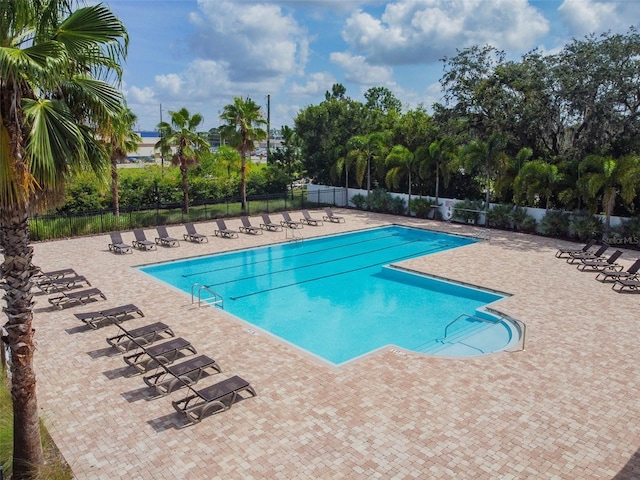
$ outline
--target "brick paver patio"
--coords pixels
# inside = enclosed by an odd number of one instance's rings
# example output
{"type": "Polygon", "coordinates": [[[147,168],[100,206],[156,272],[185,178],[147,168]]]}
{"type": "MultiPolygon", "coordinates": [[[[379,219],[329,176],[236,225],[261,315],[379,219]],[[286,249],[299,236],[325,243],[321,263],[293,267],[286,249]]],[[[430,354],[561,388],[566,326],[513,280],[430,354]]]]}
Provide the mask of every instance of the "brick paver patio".
{"type": "MultiPolygon", "coordinates": [[[[640,479],[640,377],[638,373],[640,314],[640,295],[619,294],[553,255],[558,246],[570,243],[508,232],[492,231],[490,240],[402,263],[408,268],[513,294],[497,308],[527,324],[526,351],[471,358],[443,358],[406,352],[390,346],[339,367],[332,366],[215,308],[193,306],[188,295],[160,284],[132,266],[286,241],[284,232],[228,239],[212,237],[204,244],[182,242],[180,247],[117,256],[107,251],[108,235],[37,243],[35,262],[45,270],[72,267],[104,292],[109,300],[62,310],[51,309],[44,295],[36,295],[35,318],[39,404],[52,436],[78,479],[263,479],[402,479],[406,478],[543,479],[640,479]],[[126,322],[131,327],[161,320],[220,364],[224,373],[203,381],[203,385],[237,374],[250,381],[258,395],[189,427],[170,403],[184,395],[181,391],[155,400],[142,380],[104,340],[118,330],[113,325],[92,331],[72,314],[127,303],[136,303],[147,316],[126,322]]],[[[345,210],[346,223],[303,228],[305,238],[395,223],[474,236],[479,228],[345,210]]],[[[621,262],[628,267],[640,253],[625,249],[621,262]]],[[[197,224],[198,232],[212,235],[216,223],[197,224]]],[[[182,239],[184,226],[170,226],[169,234],[182,239]]],[[[228,228],[238,229],[239,219],[227,219],[228,228]]],[[[123,232],[124,241],[131,243],[132,232],[123,232]]]]}

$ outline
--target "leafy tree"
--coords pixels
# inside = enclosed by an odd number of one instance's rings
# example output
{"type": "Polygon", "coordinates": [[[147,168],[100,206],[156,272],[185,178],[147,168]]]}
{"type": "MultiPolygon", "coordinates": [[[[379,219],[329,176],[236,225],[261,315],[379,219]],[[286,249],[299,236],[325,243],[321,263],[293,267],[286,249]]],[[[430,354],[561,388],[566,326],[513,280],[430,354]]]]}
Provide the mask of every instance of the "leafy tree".
{"type": "Polygon", "coordinates": [[[515,158],[507,158],[499,175],[494,185],[496,196],[499,202],[503,202],[510,203],[514,201],[514,186],[516,179],[522,168],[529,160],[533,154],[533,149],[524,146],[516,155],[515,158]]]}
{"type": "MultiPolygon", "coordinates": [[[[283,170],[288,178],[288,183],[291,184],[302,168],[302,164],[300,158],[300,150],[298,144],[298,139],[294,130],[287,126],[283,126],[281,130],[282,141],[282,147],[274,150],[270,157],[270,161],[279,168],[283,170]]],[[[291,188],[291,194],[293,199],[293,188],[291,188]]]]}
{"type": "Polygon", "coordinates": [[[536,205],[539,199],[545,199],[545,208],[548,213],[551,206],[552,199],[557,186],[563,177],[559,170],[557,165],[550,164],[540,159],[537,159],[524,164],[514,182],[515,201],[522,204],[526,200],[531,205],[536,205]]]}
{"type": "Polygon", "coordinates": [[[221,128],[223,133],[223,137],[229,139],[231,145],[237,148],[241,156],[241,185],[242,211],[246,212],[247,207],[246,164],[247,154],[255,149],[255,142],[267,138],[267,132],[261,127],[267,124],[260,110],[260,106],[250,98],[234,97],[234,103],[225,106],[221,115],[221,119],[228,123],[221,128]]]}
{"type": "Polygon", "coordinates": [[[344,100],[346,97],[346,87],[341,84],[333,84],[331,93],[327,91],[325,94],[325,101],[336,100],[344,100]]]}
{"type": "Polygon", "coordinates": [[[131,110],[125,107],[120,110],[116,116],[109,120],[104,131],[100,133],[105,145],[111,162],[111,188],[113,208],[114,215],[119,216],[118,168],[116,167],[127,157],[127,153],[137,151],[138,145],[141,141],[141,137],[132,130],[138,118],[131,110]]]}
{"type": "Polygon", "coordinates": [[[33,278],[37,270],[33,263],[33,251],[29,237],[29,214],[61,201],[65,181],[73,171],[90,168],[103,175],[108,165],[108,157],[97,135],[120,109],[122,94],[110,83],[121,79],[120,63],[126,56],[128,36],[124,25],[102,4],[77,9],[68,1],[4,0],[0,12],[0,230],[0,242],[5,251],[2,266],[7,317],[5,341],[11,351],[12,395],[14,414],[13,479],[35,478],[37,469],[44,461],[40,435],[33,356],[35,350],[33,322],[33,278]]]}
{"type": "Polygon", "coordinates": [[[591,155],[585,158],[580,165],[582,176],[580,180],[580,186],[586,201],[593,206],[596,199],[601,198],[602,207],[606,217],[605,225],[607,232],[610,227],[610,218],[614,209],[617,195],[626,203],[631,204],[636,197],[640,186],[640,157],[632,155],[616,158],[608,156],[591,155]]]}
{"type": "Polygon", "coordinates": [[[483,47],[474,46],[458,51],[455,57],[443,59],[445,71],[440,81],[443,90],[446,103],[452,108],[455,117],[465,119],[463,123],[457,123],[457,130],[454,135],[461,130],[466,130],[471,137],[488,138],[493,132],[504,132],[503,127],[511,109],[495,73],[497,67],[505,63],[506,53],[491,46],[487,45],[483,47]]]}
{"type": "Polygon", "coordinates": [[[457,148],[452,137],[445,137],[431,142],[427,148],[423,146],[419,148],[416,152],[419,164],[419,174],[421,178],[428,179],[433,175],[435,178],[435,200],[436,206],[439,202],[439,194],[440,178],[443,178],[445,185],[449,183],[451,163],[456,159],[457,153],[457,148]]]}
{"type": "Polygon", "coordinates": [[[590,154],[598,155],[610,151],[614,157],[620,157],[638,150],[640,143],[637,136],[640,132],[640,97],[638,93],[638,75],[640,68],[640,36],[633,26],[626,35],[606,33],[596,37],[592,35],[582,40],[574,40],[563,48],[561,52],[555,56],[554,78],[558,86],[558,93],[564,101],[568,135],[572,142],[571,146],[575,153],[574,158],[581,158],[590,154]]]}
{"type": "Polygon", "coordinates": [[[105,187],[103,179],[97,179],[93,171],[85,171],[83,172],[77,172],[73,177],[68,179],[65,186],[65,202],[55,210],[60,213],[78,213],[101,210],[105,207],[105,187]]]}
{"type": "Polygon", "coordinates": [[[387,156],[385,161],[388,168],[386,179],[387,186],[391,187],[398,188],[401,179],[406,177],[408,185],[408,203],[409,209],[411,204],[412,184],[412,176],[416,174],[418,169],[416,158],[413,152],[401,145],[395,145],[387,156]]]}
{"type": "Polygon", "coordinates": [[[367,114],[367,127],[368,131],[382,131],[391,129],[401,114],[402,104],[388,88],[384,87],[373,87],[365,92],[364,96],[366,100],[365,106],[365,110],[367,114]]]}
{"type": "Polygon", "coordinates": [[[446,106],[435,106],[436,117],[445,121],[450,134],[466,134],[484,139],[493,134],[499,134],[508,139],[508,152],[512,155],[524,147],[532,148],[536,157],[547,158],[556,157],[575,161],[591,154],[611,154],[618,157],[640,150],[640,98],[638,94],[638,72],[640,68],[640,36],[634,26],[625,35],[606,33],[599,36],[592,35],[582,39],[575,39],[554,55],[544,55],[534,50],[523,56],[520,62],[506,62],[504,53],[489,46],[482,47],[474,46],[458,52],[456,56],[445,59],[445,72],[440,82],[445,92],[446,106]]]}
{"type": "Polygon", "coordinates": [[[237,170],[239,173],[242,166],[242,159],[239,152],[235,149],[227,145],[222,145],[211,157],[217,168],[224,172],[227,178],[231,178],[231,174],[237,170]]]}
{"type": "Polygon", "coordinates": [[[172,164],[179,165],[182,179],[183,202],[183,212],[188,215],[189,209],[189,187],[187,171],[190,166],[196,164],[209,150],[209,144],[206,138],[206,134],[200,134],[195,130],[203,121],[202,115],[197,113],[191,115],[185,107],[177,111],[169,111],[172,123],[162,122],[157,125],[161,138],[155,147],[167,152],[170,147],[175,150],[172,159],[172,164]]]}
{"type": "Polygon", "coordinates": [[[394,112],[400,113],[402,109],[402,104],[388,88],[384,87],[373,87],[365,92],[364,96],[367,101],[365,106],[369,109],[379,110],[385,113],[394,112]]]}
{"type": "Polygon", "coordinates": [[[432,119],[423,106],[421,105],[414,109],[408,111],[397,119],[392,128],[392,144],[405,145],[410,151],[415,152],[421,146],[428,145],[437,138],[437,128],[432,119]]]}
{"type": "Polygon", "coordinates": [[[333,94],[327,92],[325,100],[318,105],[307,107],[300,112],[295,119],[295,132],[300,142],[300,152],[307,175],[317,182],[330,184],[335,183],[341,183],[339,176],[332,177],[331,172],[336,172],[335,166],[340,158],[345,156],[347,151],[347,143],[352,136],[365,134],[367,117],[363,104],[344,96],[344,87],[335,89],[333,94]]]}
{"type": "Polygon", "coordinates": [[[388,147],[387,145],[388,137],[384,132],[374,132],[367,135],[360,135],[352,137],[347,144],[347,156],[356,168],[356,182],[360,187],[366,172],[367,182],[367,192],[370,193],[371,189],[371,174],[372,164],[384,160],[388,147]]]}
{"type": "Polygon", "coordinates": [[[483,178],[485,183],[485,211],[489,208],[491,186],[496,179],[500,171],[507,160],[504,150],[505,146],[504,138],[497,134],[493,134],[486,143],[480,140],[473,140],[462,149],[461,156],[465,169],[471,172],[479,172],[483,178]]]}

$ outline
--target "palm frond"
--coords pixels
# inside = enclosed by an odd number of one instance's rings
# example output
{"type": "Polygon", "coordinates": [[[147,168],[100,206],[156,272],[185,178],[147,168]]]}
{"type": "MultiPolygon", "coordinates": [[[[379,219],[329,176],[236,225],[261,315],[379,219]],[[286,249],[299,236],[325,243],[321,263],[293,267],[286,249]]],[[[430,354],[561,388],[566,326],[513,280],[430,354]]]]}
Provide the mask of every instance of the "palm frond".
{"type": "Polygon", "coordinates": [[[41,186],[45,185],[54,187],[63,181],[70,163],[86,154],[84,138],[75,120],[64,103],[54,100],[39,100],[23,99],[23,109],[27,120],[31,126],[31,130],[26,148],[29,160],[31,173],[41,186]]]}

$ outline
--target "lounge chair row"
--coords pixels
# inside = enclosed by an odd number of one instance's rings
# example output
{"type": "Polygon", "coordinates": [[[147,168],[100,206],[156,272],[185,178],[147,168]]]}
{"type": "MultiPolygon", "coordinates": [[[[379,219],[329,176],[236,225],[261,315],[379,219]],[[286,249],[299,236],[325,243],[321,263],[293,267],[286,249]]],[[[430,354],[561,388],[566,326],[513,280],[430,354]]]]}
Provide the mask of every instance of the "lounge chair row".
{"type": "MultiPolygon", "coordinates": [[[[268,214],[263,214],[261,223],[257,226],[252,225],[247,216],[240,216],[241,224],[238,231],[227,227],[223,219],[216,219],[217,227],[214,231],[214,236],[225,238],[238,238],[238,233],[253,234],[260,234],[264,231],[280,231],[284,228],[297,229],[302,228],[306,225],[317,226],[322,225],[324,221],[339,223],[345,221],[344,217],[334,214],[330,208],[325,208],[325,214],[321,219],[313,218],[307,210],[302,209],[302,218],[294,221],[289,212],[281,212],[283,219],[279,223],[272,221],[268,214]]],[[[179,240],[170,236],[165,226],[156,226],[157,236],[154,241],[148,240],[142,228],[133,229],[134,239],[130,245],[124,242],[120,232],[110,232],[111,241],[108,245],[109,250],[118,254],[132,253],[134,248],[145,251],[156,250],[158,245],[169,247],[179,246],[179,240]]],[[[184,240],[196,243],[208,242],[208,236],[197,232],[193,223],[187,222],[185,226],[186,231],[183,235],[184,240]]]]}
{"type": "Polygon", "coordinates": [[[171,402],[175,410],[186,417],[190,423],[198,423],[206,416],[228,410],[233,404],[249,395],[256,396],[256,390],[246,381],[237,375],[201,389],[195,389],[195,385],[202,379],[223,372],[216,360],[206,355],[198,354],[195,347],[183,337],[176,337],[172,329],[161,321],[132,329],[127,329],[117,322],[118,333],[106,339],[108,343],[120,353],[124,354],[124,361],[139,373],[143,374],[143,381],[151,388],[155,390],[156,396],[166,396],[177,390],[186,389],[187,393],[185,397],[171,402]]]}
{"type": "Polygon", "coordinates": [[[95,287],[82,289],[82,287],[91,286],[91,283],[83,276],[78,274],[72,268],[46,272],[39,270],[34,277],[35,285],[47,294],[53,294],[53,296],[48,298],[48,302],[53,306],[60,309],[80,304],[83,305],[95,301],[99,298],[106,300],[106,296],[102,291],[95,287]]]}
{"type": "Polygon", "coordinates": [[[598,272],[595,278],[602,283],[609,282],[613,282],[612,289],[618,292],[627,292],[640,293],[640,259],[638,259],[625,270],[623,266],[616,261],[622,256],[621,250],[616,250],[606,258],[605,254],[609,247],[607,244],[603,245],[594,250],[596,244],[596,240],[591,240],[579,249],[559,249],[556,253],[556,258],[566,258],[567,263],[573,264],[577,264],[577,270],[584,271],[598,272]]]}
{"type": "Polygon", "coordinates": [[[169,247],[174,247],[179,246],[179,240],[169,235],[166,226],[156,226],[157,235],[153,241],[147,239],[144,231],[140,228],[133,229],[134,239],[131,245],[124,242],[120,232],[110,232],[111,241],[108,245],[109,250],[115,253],[121,254],[132,253],[134,248],[145,251],[155,250],[158,245],[169,247]]]}

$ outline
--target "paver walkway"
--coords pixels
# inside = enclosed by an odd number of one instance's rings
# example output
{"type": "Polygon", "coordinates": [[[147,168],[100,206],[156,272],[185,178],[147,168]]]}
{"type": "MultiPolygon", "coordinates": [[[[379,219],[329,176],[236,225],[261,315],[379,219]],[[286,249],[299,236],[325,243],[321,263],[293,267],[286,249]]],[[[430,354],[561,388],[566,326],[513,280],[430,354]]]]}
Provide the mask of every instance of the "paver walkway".
{"type": "MultiPolygon", "coordinates": [[[[510,479],[640,479],[640,377],[638,373],[640,316],[640,295],[621,295],[553,256],[557,246],[570,243],[508,232],[491,231],[491,240],[404,262],[408,268],[513,294],[499,304],[501,310],[527,324],[526,351],[463,359],[423,356],[389,346],[341,367],[333,367],[219,310],[192,306],[188,295],[162,285],[132,266],[287,240],[284,231],[230,239],[210,238],[210,242],[124,255],[108,253],[106,235],[35,244],[35,263],[47,270],[72,267],[104,292],[109,299],[89,306],[52,311],[44,295],[36,295],[35,318],[39,404],[53,437],[78,479],[372,479],[437,478],[510,479]],[[237,374],[250,381],[259,395],[188,428],[170,404],[181,392],[155,400],[142,380],[104,341],[116,332],[114,325],[92,331],[76,319],[72,313],[134,302],[147,316],[126,322],[131,327],[162,321],[220,364],[224,378],[237,374]]],[[[304,238],[395,223],[474,236],[479,228],[345,210],[346,223],[303,228],[304,238]]],[[[625,250],[621,261],[628,267],[640,253],[625,250]]],[[[199,232],[213,235],[214,222],[196,225],[199,232]]],[[[168,234],[181,239],[184,226],[170,226],[168,234]]],[[[227,219],[227,227],[237,230],[239,219],[227,219]]],[[[134,235],[124,231],[124,240],[130,243],[134,235]]]]}

